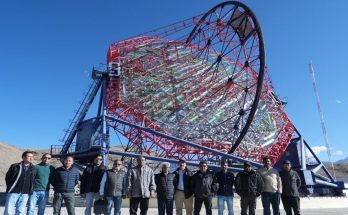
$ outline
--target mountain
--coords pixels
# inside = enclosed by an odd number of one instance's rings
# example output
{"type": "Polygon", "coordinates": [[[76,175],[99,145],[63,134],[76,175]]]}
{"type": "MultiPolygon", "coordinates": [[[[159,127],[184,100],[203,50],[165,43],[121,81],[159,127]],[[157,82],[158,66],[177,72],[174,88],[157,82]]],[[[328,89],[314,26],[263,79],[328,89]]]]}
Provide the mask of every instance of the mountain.
{"type": "Polygon", "coordinates": [[[335,163],[340,164],[344,163],[348,163],[348,157],[345,158],[341,160],[336,161],[335,163]]]}

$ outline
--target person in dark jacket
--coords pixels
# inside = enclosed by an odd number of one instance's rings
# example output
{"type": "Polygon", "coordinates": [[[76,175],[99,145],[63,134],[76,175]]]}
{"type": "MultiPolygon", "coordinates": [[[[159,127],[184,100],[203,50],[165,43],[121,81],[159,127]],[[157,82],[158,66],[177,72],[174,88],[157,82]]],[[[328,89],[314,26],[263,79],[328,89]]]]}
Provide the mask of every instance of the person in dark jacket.
{"type": "Polygon", "coordinates": [[[106,169],[106,168],[102,163],[103,159],[101,155],[97,155],[94,159],[94,160],[92,164],[87,166],[84,171],[81,177],[80,192],[81,196],[86,198],[86,202],[85,215],[90,215],[91,213],[91,209],[93,205],[94,199],[98,199],[99,198],[99,194],[100,184],[104,173],[106,169]]]}
{"type": "Polygon", "coordinates": [[[60,213],[62,202],[64,200],[69,215],[75,215],[75,210],[74,206],[75,202],[75,197],[74,195],[75,191],[75,187],[78,182],[80,177],[79,170],[73,166],[74,160],[73,156],[69,155],[65,157],[63,162],[63,166],[56,169],[51,183],[54,187],[53,210],[53,215],[59,215],[60,213]]]}
{"type": "Polygon", "coordinates": [[[186,161],[182,160],[179,160],[179,166],[177,169],[174,173],[175,174],[177,179],[176,182],[175,186],[176,192],[175,190],[174,198],[176,209],[176,215],[182,215],[183,213],[183,205],[185,204],[186,215],[192,215],[193,213],[193,191],[191,185],[191,181],[192,173],[188,168],[186,165],[186,161]]]}
{"type": "Polygon", "coordinates": [[[235,186],[237,194],[241,197],[241,215],[247,215],[248,213],[248,208],[249,210],[249,215],[255,215],[256,203],[256,198],[261,195],[264,186],[263,181],[260,175],[253,170],[250,164],[251,163],[245,162],[244,165],[244,171],[237,174],[235,182],[235,186]]]}
{"type": "Polygon", "coordinates": [[[122,161],[117,159],[116,159],[113,164],[113,168],[109,170],[108,170],[104,173],[101,181],[99,193],[101,198],[107,197],[106,198],[108,202],[108,211],[107,215],[111,214],[112,207],[114,207],[114,215],[121,215],[121,210],[122,198],[126,198],[127,180],[127,174],[123,167],[122,166],[122,161]]]}
{"type": "Polygon", "coordinates": [[[36,204],[38,205],[38,208],[37,215],[44,215],[45,213],[45,208],[48,200],[50,187],[50,182],[54,173],[55,169],[51,164],[50,166],[51,158],[51,154],[47,153],[44,153],[41,158],[41,162],[35,166],[36,170],[35,183],[34,190],[29,199],[29,203],[27,215],[33,215],[36,204]]]}
{"type": "Polygon", "coordinates": [[[175,190],[176,179],[176,175],[172,173],[169,173],[170,164],[168,162],[164,162],[162,165],[162,172],[158,174],[155,175],[155,180],[157,196],[158,204],[158,214],[161,215],[165,215],[165,213],[168,215],[172,215],[173,213],[173,202],[175,190]]]}
{"type": "Polygon", "coordinates": [[[218,184],[215,176],[212,172],[208,170],[208,166],[206,161],[201,161],[199,165],[200,168],[199,171],[192,176],[192,180],[191,182],[195,197],[194,206],[194,215],[199,215],[202,205],[203,201],[205,206],[207,215],[212,215],[212,198],[216,193],[218,189],[218,184]]]}
{"type": "Polygon", "coordinates": [[[29,196],[33,191],[35,181],[36,169],[32,163],[33,161],[33,152],[29,151],[22,152],[22,161],[18,163],[12,164],[7,172],[5,177],[6,185],[6,194],[7,192],[5,207],[4,215],[17,214],[23,214],[29,198],[29,196]]]}
{"type": "Polygon", "coordinates": [[[215,174],[219,187],[218,192],[217,190],[218,202],[218,213],[219,215],[223,215],[225,201],[227,203],[228,209],[228,215],[232,215],[234,214],[233,207],[233,193],[234,177],[233,173],[227,171],[228,169],[228,165],[227,160],[223,160],[221,164],[221,170],[215,174]]]}
{"type": "Polygon", "coordinates": [[[285,212],[286,210],[286,215],[292,215],[292,211],[293,209],[295,215],[300,215],[300,201],[298,189],[300,188],[301,184],[301,180],[297,172],[291,169],[291,163],[288,159],[283,162],[283,171],[280,172],[280,175],[282,183],[282,192],[281,197],[284,208],[285,212]]]}

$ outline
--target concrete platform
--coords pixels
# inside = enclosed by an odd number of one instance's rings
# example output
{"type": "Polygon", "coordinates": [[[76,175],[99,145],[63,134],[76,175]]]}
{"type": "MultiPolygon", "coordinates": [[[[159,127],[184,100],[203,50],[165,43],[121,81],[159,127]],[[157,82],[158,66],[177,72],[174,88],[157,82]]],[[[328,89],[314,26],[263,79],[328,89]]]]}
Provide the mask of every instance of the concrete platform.
{"type": "MultiPolygon", "coordinates": [[[[348,197],[316,197],[314,198],[301,198],[301,214],[304,215],[348,215],[348,197]]],[[[153,215],[158,214],[157,207],[157,199],[150,199],[150,208],[147,215],[153,215]]],[[[81,198],[77,198],[76,214],[84,214],[84,200],[81,198]]],[[[240,201],[239,197],[234,197],[234,211],[235,215],[240,214],[240,201]]],[[[122,214],[129,214],[129,199],[124,199],[122,205],[122,214]]],[[[257,206],[256,215],[262,215],[263,213],[260,197],[257,202],[257,206]]],[[[45,214],[53,214],[53,210],[50,201],[46,209],[45,214]]],[[[213,198],[213,208],[214,206],[213,214],[219,214],[216,208],[217,204],[217,198],[213,198]]],[[[281,214],[285,214],[282,204],[280,204],[281,214]]],[[[62,215],[67,214],[66,208],[62,208],[62,215]]],[[[3,204],[0,208],[0,214],[3,214],[4,209],[3,204]]],[[[205,214],[205,210],[203,206],[201,213],[202,215],[205,214]]],[[[224,212],[227,214],[227,211],[224,212]]],[[[174,213],[175,215],[175,208],[174,213]]]]}
{"type": "MultiPolygon", "coordinates": [[[[301,210],[301,215],[348,215],[348,208],[340,208],[332,209],[334,208],[326,209],[321,208],[319,209],[305,209],[301,210]]],[[[150,208],[148,212],[148,215],[154,215],[158,214],[158,210],[154,208],[150,208]]],[[[77,215],[84,214],[84,208],[80,207],[77,207],[75,211],[77,215]]],[[[47,207],[45,213],[46,214],[53,214],[53,208],[51,207],[47,207]]],[[[122,211],[121,209],[122,214],[129,214],[129,209],[127,208],[122,208],[122,211]]],[[[263,213],[262,209],[257,209],[256,211],[256,215],[263,215],[263,213]]],[[[62,208],[61,215],[67,215],[67,212],[65,208],[62,208]]],[[[240,210],[235,208],[234,213],[236,215],[240,214],[240,210]]],[[[213,209],[213,215],[217,215],[218,213],[217,209],[213,209]]],[[[0,207],[0,214],[3,214],[4,210],[4,207],[0,207]]],[[[204,210],[202,210],[200,214],[204,215],[206,214],[204,210]]],[[[281,215],[285,215],[285,214],[284,210],[281,210],[281,215]]],[[[225,215],[227,214],[227,211],[225,211],[225,215]]],[[[175,211],[174,209],[174,213],[175,215],[175,211]]],[[[140,214],[139,212],[138,210],[138,214],[140,214]]]]}

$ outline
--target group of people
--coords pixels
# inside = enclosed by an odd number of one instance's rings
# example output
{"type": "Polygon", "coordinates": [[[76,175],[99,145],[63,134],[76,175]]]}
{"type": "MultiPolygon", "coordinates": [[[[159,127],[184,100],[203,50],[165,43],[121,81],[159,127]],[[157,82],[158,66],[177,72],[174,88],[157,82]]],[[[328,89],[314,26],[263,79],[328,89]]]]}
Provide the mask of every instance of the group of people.
{"type": "MultiPolygon", "coordinates": [[[[296,215],[300,215],[300,206],[299,189],[301,185],[301,181],[297,172],[291,169],[291,162],[288,160],[283,161],[283,169],[280,173],[270,165],[272,164],[270,157],[264,157],[263,162],[264,166],[255,171],[250,163],[245,162],[243,166],[243,171],[234,176],[234,174],[228,171],[228,161],[221,161],[221,169],[215,173],[209,170],[207,162],[202,160],[199,164],[199,170],[194,173],[188,169],[184,160],[179,160],[178,167],[173,173],[169,173],[170,163],[162,163],[162,173],[154,175],[157,193],[158,205],[158,211],[160,215],[173,215],[173,200],[175,203],[177,215],[182,215],[183,204],[185,203],[186,215],[199,215],[201,210],[202,204],[204,203],[207,215],[212,215],[212,200],[213,196],[217,196],[218,201],[218,214],[223,215],[225,203],[227,204],[228,214],[234,215],[233,202],[234,195],[233,190],[234,185],[236,192],[241,198],[240,206],[242,215],[254,215],[256,208],[256,201],[257,197],[261,196],[264,215],[271,215],[270,208],[272,205],[273,215],[280,215],[279,209],[280,199],[282,200],[285,211],[287,215],[292,215],[292,211],[296,215]]],[[[146,209],[145,212],[140,214],[146,214],[146,209]]]]}
{"type": "Polygon", "coordinates": [[[93,163],[87,166],[81,176],[78,168],[74,166],[74,157],[69,155],[64,158],[63,166],[56,168],[50,165],[51,156],[48,152],[43,155],[39,164],[33,166],[33,152],[27,151],[22,154],[22,161],[11,165],[6,175],[7,194],[4,215],[21,214],[33,214],[35,206],[38,205],[38,215],[44,214],[51,184],[54,190],[53,205],[53,215],[60,214],[63,199],[69,215],[75,214],[75,187],[80,180],[80,195],[86,199],[85,215],[91,214],[94,201],[98,199],[105,199],[107,203],[107,214],[111,214],[112,208],[114,208],[114,215],[121,214],[122,199],[129,198],[129,214],[136,215],[140,204],[140,215],[146,215],[148,210],[150,197],[157,198],[158,215],[172,215],[175,202],[176,215],[183,215],[183,205],[186,210],[186,215],[199,215],[203,203],[207,214],[212,214],[212,198],[217,195],[218,201],[218,214],[222,215],[226,202],[229,215],[234,215],[233,204],[234,193],[233,186],[241,199],[240,206],[242,215],[251,215],[255,214],[257,196],[261,196],[262,203],[264,210],[264,215],[270,215],[270,208],[272,204],[273,215],[279,215],[279,204],[281,198],[287,215],[294,213],[295,215],[300,214],[300,203],[298,190],[301,184],[301,180],[296,171],[291,169],[291,163],[287,160],[283,162],[283,169],[280,173],[271,166],[271,159],[267,157],[263,159],[264,166],[255,171],[249,162],[244,163],[244,170],[236,175],[228,171],[228,161],[222,161],[220,170],[215,173],[209,170],[207,161],[199,162],[199,170],[195,172],[188,169],[185,160],[179,160],[178,167],[174,172],[170,173],[170,163],[164,162],[161,166],[161,172],[156,175],[146,163],[146,158],[142,156],[137,157],[137,166],[126,171],[121,160],[115,160],[111,169],[107,169],[103,164],[103,158],[99,155],[94,158],[93,163]],[[28,202],[28,210],[25,209],[28,202]]]}
{"type": "Polygon", "coordinates": [[[6,192],[7,192],[4,215],[20,215],[25,214],[30,215],[34,214],[34,210],[37,204],[38,206],[38,214],[43,215],[49,195],[50,185],[54,187],[53,207],[55,215],[59,215],[63,199],[67,207],[69,214],[74,214],[75,194],[75,187],[80,179],[80,173],[78,168],[74,167],[74,158],[68,155],[64,160],[62,167],[54,168],[50,163],[52,158],[50,154],[46,153],[42,155],[40,164],[34,165],[33,164],[34,159],[32,151],[25,151],[22,155],[22,161],[11,165],[5,176],[6,186],[6,192]],[[26,209],[27,203],[29,208],[26,209]]]}

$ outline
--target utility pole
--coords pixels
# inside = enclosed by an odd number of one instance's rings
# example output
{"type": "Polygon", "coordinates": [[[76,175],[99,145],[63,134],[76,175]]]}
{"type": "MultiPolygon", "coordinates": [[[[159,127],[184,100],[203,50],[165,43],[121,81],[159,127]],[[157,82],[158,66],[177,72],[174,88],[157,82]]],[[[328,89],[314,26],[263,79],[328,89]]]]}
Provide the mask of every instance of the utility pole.
{"type": "Polygon", "coordinates": [[[313,87],[317,102],[317,105],[318,111],[320,115],[321,125],[324,138],[325,145],[327,149],[328,158],[332,168],[334,179],[336,180],[335,168],[331,159],[331,150],[328,139],[326,128],[324,121],[324,116],[323,112],[321,108],[320,102],[319,95],[316,84],[315,75],[313,65],[311,62],[309,65],[309,67],[312,80],[313,87]]]}

